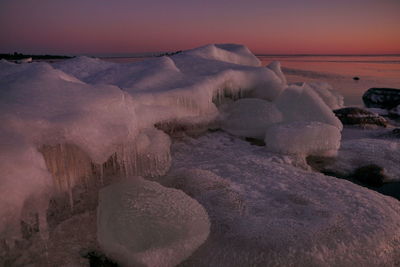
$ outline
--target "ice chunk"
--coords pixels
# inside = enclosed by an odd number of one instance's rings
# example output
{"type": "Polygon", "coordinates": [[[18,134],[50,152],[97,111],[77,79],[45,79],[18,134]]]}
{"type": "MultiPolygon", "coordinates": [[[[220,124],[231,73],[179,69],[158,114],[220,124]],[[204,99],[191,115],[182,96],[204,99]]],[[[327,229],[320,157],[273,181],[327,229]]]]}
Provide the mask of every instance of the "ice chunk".
{"type": "Polygon", "coordinates": [[[302,121],[289,123],[277,124],[267,128],[265,138],[266,148],[271,151],[284,154],[295,154],[307,156],[309,155],[330,156],[336,155],[340,145],[341,135],[340,130],[334,126],[318,122],[303,122],[302,121]]]}
{"type": "Polygon", "coordinates": [[[343,126],[339,119],[334,114],[332,111],[318,95],[314,90],[304,84],[300,85],[292,85],[286,89],[282,93],[275,102],[277,107],[282,113],[284,117],[284,121],[290,122],[293,121],[317,121],[334,126],[341,130],[343,126]]]}
{"type": "Polygon", "coordinates": [[[230,104],[226,111],[227,115],[222,122],[222,129],[235,135],[263,139],[265,135],[265,130],[270,125],[282,121],[282,113],[277,109],[273,103],[261,99],[245,98],[246,99],[241,99],[230,104]]]}
{"type": "Polygon", "coordinates": [[[342,108],[344,105],[344,99],[342,95],[338,92],[333,89],[331,85],[325,82],[318,81],[320,82],[309,82],[308,84],[320,97],[325,103],[325,104],[333,110],[336,109],[342,108]]]}
{"type": "Polygon", "coordinates": [[[143,265],[148,266],[174,266],[192,254],[208,237],[210,225],[206,211],[199,203],[179,190],[164,187],[156,183],[136,177],[107,187],[101,190],[99,196],[98,219],[98,241],[106,254],[117,262],[127,266],[143,265]]]}

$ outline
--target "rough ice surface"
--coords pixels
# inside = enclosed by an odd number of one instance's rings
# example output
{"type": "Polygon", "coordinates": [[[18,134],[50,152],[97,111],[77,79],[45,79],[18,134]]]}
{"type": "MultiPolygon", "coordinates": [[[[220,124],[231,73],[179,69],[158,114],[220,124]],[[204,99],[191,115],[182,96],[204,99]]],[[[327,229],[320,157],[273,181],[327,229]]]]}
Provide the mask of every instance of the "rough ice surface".
{"type": "Polygon", "coordinates": [[[164,180],[168,186],[179,188],[200,202],[208,212],[211,222],[211,230],[209,238],[199,249],[180,266],[350,266],[354,264],[369,266],[394,266],[398,263],[400,234],[400,207],[398,201],[343,180],[308,171],[304,171],[284,163],[284,156],[267,153],[265,149],[231,137],[224,133],[212,133],[196,139],[187,138],[174,144],[172,148],[173,162],[169,179],[164,180]]]}
{"type": "Polygon", "coordinates": [[[274,71],[274,72],[281,80],[282,84],[286,85],[287,83],[287,82],[286,78],[281,69],[281,65],[279,61],[274,61],[270,63],[266,66],[266,67],[274,71]]]}
{"type": "Polygon", "coordinates": [[[343,141],[340,148],[337,158],[330,164],[325,167],[328,170],[332,170],[345,176],[353,173],[355,169],[366,165],[375,164],[383,168],[386,176],[388,177],[386,182],[393,181],[400,181],[400,170],[399,166],[400,154],[400,144],[398,140],[382,139],[360,138],[362,139],[355,139],[343,141]]]}
{"type": "Polygon", "coordinates": [[[336,117],[332,111],[319,96],[315,91],[305,84],[301,85],[292,85],[285,89],[279,97],[275,100],[275,104],[282,113],[285,121],[287,122],[296,121],[317,121],[335,126],[341,130],[343,126],[339,119],[336,117]]]}
{"type": "Polygon", "coordinates": [[[277,109],[273,103],[261,99],[249,98],[244,99],[241,99],[230,104],[226,109],[226,114],[221,124],[222,129],[232,134],[240,136],[262,139],[264,138],[267,127],[272,124],[277,123],[282,121],[282,113],[277,109]]]}
{"type": "Polygon", "coordinates": [[[155,182],[147,181],[137,177],[111,185],[102,189],[99,194],[98,221],[97,231],[99,244],[108,256],[124,266],[175,266],[194,252],[207,238],[209,234],[210,225],[207,213],[198,202],[179,190],[164,187],[155,182]]]}
{"type": "Polygon", "coordinates": [[[334,126],[318,122],[300,122],[296,122],[277,124],[267,128],[264,141],[268,150],[276,153],[287,154],[294,154],[306,156],[312,155],[317,156],[335,156],[340,146],[341,134],[340,130],[334,126]]]}

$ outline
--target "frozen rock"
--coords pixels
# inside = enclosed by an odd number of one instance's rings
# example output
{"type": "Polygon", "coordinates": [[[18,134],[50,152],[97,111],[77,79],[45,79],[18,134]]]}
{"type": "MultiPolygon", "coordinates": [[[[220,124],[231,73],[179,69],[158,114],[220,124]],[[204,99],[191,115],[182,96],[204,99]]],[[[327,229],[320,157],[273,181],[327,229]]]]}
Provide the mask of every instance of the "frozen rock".
{"type": "Polygon", "coordinates": [[[386,88],[369,88],[364,94],[362,98],[364,103],[366,107],[371,108],[375,108],[390,109],[394,108],[399,105],[400,105],[400,89],[386,88]]]}
{"type": "Polygon", "coordinates": [[[368,110],[356,107],[347,107],[343,108],[334,110],[335,115],[337,116],[344,125],[357,125],[365,127],[366,126],[371,126],[373,125],[382,127],[386,127],[388,124],[387,120],[379,115],[368,110]]]}
{"type": "Polygon", "coordinates": [[[334,126],[318,122],[293,122],[291,123],[284,123],[271,126],[267,128],[264,141],[268,150],[276,153],[287,154],[294,154],[306,156],[312,155],[327,156],[335,156],[340,145],[341,135],[340,130],[334,126]]]}
{"type": "Polygon", "coordinates": [[[285,122],[304,121],[317,121],[334,126],[341,130],[343,126],[339,119],[334,114],[330,108],[325,103],[315,91],[305,84],[300,85],[292,85],[283,91],[281,95],[276,99],[275,103],[279,110],[282,112],[285,122]]]}
{"type": "Polygon", "coordinates": [[[136,177],[107,187],[101,190],[99,194],[98,221],[98,241],[107,256],[125,266],[135,266],[139,265],[152,266],[175,266],[193,253],[208,237],[210,225],[206,211],[198,202],[179,190],[164,187],[155,182],[148,181],[136,177]]]}
{"type": "Polygon", "coordinates": [[[229,105],[226,111],[227,114],[222,122],[222,129],[232,134],[240,136],[262,139],[264,138],[266,129],[269,125],[283,121],[281,112],[277,109],[273,103],[261,99],[245,98],[234,102],[229,105]]]}

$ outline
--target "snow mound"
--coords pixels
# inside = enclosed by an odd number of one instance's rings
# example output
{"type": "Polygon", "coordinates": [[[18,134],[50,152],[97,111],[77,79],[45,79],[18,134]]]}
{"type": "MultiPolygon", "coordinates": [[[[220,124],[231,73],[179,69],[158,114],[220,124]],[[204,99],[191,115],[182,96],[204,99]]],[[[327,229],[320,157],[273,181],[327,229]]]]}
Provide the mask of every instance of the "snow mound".
{"type": "Polygon", "coordinates": [[[322,156],[335,156],[340,146],[341,134],[339,129],[331,125],[318,122],[294,122],[288,123],[277,124],[267,128],[264,141],[268,150],[276,153],[287,154],[295,154],[307,156],[309,155],[322,156]]]}
{"type": "Polygon", "coordinates": [[[144,180],[140,178],[134,178],[109,186],[101,190],[99,195],[98,218],[98,242],[108,256],[124,266],[135,266],[139,265],[152,266],[174,266],[190,256],[208,237],[210,225],[206,211],[199,203],[179,190],[166,188],[154,182],[144,180]]]}
{"type": "Polygon", "coordinates": [[[374,139],[365,138],[363,139],[355,139],[343,141],[340,148],[338,155],[335,161],[325,167],[325,169],[330,170],[343,175],[348,175],[353,173],[357,168],[371,164],[375,164],[383,168],[388,181],[384,182],[395,181],[400,181],[400,171],[399,167],[400,153],[400,143],[396,140],[374,139]]]}
{"type": "Polygon", "coordinates": [[[315,91],[305,84],[300,85],[292,85],[285,89],[280,96],[276,99],[275,104],[282,113],[286,122],[301,121],[317,121],[334,126],[341,130],[343,126],[339,119],[334,114],[332,111],[315,91]]]}
{"type": "Polygon", "coordinates": [[[282,113],[277,109],[273,103],[261,99],[245,98],[246,99],[241,99],[232,103],[228,106],[226,111],[227,115],[222,122],[221,128],[230,133],[235,135],[254,138],[263,139],[265,135],[266,128],[270,125],[282,121],[282,113]]]}
{"type": "Polygon", "coordinates": [[[258,67],[261,66],[261,63],[257,57],[252,54],[250,50],[246,47],[242,45],[232,44],[210,44],[184,52],[186,54],[207,59],[214,60],[236,64],[252,66],[258,67]]]}
{"type": "Polygon", "coordinates": [[[398,201],[344,180],[322,175],[314,172],[304,171],[289,165],[278,163],[262,148],[254,146],[238,139],[234,139],[223,133],[212,133],[197,139],[186,139],[172,145],[173,163],[171,171],[176,174],[175,186],[190,194],[203,205],[209,214],[212,224],[209,238],[196,252],[183,263],[184,266],[350,266],[355,264],[369,266],[391,266],[396,264],[399,255],[398,248],[400,237],[400,207],[398,201]],[[229,200],[218,202],[218,193],[231,196],[229,200]]]}

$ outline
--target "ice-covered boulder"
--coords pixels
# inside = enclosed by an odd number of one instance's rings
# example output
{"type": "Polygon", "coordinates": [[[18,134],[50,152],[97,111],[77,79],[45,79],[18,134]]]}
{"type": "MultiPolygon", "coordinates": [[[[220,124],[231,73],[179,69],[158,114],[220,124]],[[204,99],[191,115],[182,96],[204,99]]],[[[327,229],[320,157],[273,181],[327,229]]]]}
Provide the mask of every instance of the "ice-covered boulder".
{"type": "Polygon", "coordinates": [[[363,139],[354,139],[343,141],[340,148],[338,155],[335,161],[329,163],[325,168],[325,170],[343,176],[350,176],[358,168],[373,164],[382,167],[386,176],[385,182],[394,181],[400,181],[400,175],[399,163],[400,157],[400,144],[398,140],[382,139],[371,139],[365,138],[363,139]]]}
{"type": "Polygon", "coordinates": [[[264,139],[266,129],[269,125],[283,121],[281,112],[277,109],[273,103],[261,99],[249,98],[244,99],[241,99],[230,104],[227,108],[226,115],[221,124],[222,129],[232,134],[245,137],[264,139]]]}
{"type": "Polygon", "coordinates": [[[210,225],[207,213],[198,202],[179,190],[164,187],[159,184],[136,177],[107,187],[101,190],[99,194],[98,219],[97,231],[99,243],[106,255],[124,266],[175,266],[193,253],[208,237],[210,225]]]}
{"type": "Polygon", "coordinates": [[[283,115],[285,122],[304,121],[317,121],[334,126],[341,130],[343,126],[339,119],[334,114],[332,111],[315,91],[305,84],[300,85],[292,85],[285,89],[279,97],[274,102],[283,115]]]}
{"type": "Polygon", "coordinates": [[[319,122],[303,122],[300,121],[296,122],[277,124],[267,127],[264,141],[268,150],[276,153],[287,154],[293,154],[306,156],[310,155],[321,156],[335,156],[340,146],[341,135],[340,130],[334,126],[319,122]]]}

